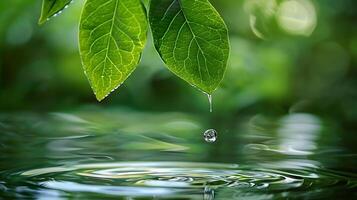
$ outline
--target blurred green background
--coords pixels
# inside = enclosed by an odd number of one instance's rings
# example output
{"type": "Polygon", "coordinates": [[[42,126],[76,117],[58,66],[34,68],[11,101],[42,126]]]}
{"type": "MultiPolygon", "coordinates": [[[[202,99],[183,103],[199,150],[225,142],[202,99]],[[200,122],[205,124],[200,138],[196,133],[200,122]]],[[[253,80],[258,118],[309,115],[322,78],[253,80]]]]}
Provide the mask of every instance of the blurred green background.
{"type": "MultiPolygon", "coordinates": [[[[215,115],[231,115],[262,112],[272,114],[284,114],[290,112],[310,112],[342,120],[348,126],[353,126],[357,118],[357,70],[356,66],[357,56],[357,1],[351,0],[210,0],[225,19],[230,32],[231,52],[227,73],[221,86],[213,95],[215,115]]],[[[0,2],[0,111],[27,110],[46,111],[71,109],[81,105],[95,104],[101,107],[123,106],[145,111],[176,111],[200,113],[208,113],[208,102],[206,96],[168,71],[153,48],[151,38],[148,42],[141,63],[125,84],[100,103],[96,101],[83,72],[78,52],[77,35],[79,18],[83,0],[75,0],[68,9],[42,26],[38,26],[37,22],[40,12],[41,0],[13,0],[0,2]]]]}
{"type": "MultiPolygon", "coordinates": [[[[150,36],[140,65],[125,83],[102,102],[97,102],[82,69],[77,42],[79,17],[84,0],[75,0],[65,11],[42,26],[37,25],[42,0],[0,0],[0,149],[0,193],[20,198],[24,195],[36,196],[43,188],[43,180],[69,180],[80,183],[89,180],[77,174],[66,174],[62,177],[62,172],[46,177],[36,177],[32,180],[20,175],[26,169],[34,169],[57,166],[73,166],[77,164],[116,161],[177,161],[252,164],[252,169],[271,167],[284,170],[297,170],[288,172],[306,183],[303,187],[295,188],[295,193],[289,193],[289,183],[277,179],[283,188],[281,192],[283,198],[299,199],[296,195],[314,198],[310,193],[329,198],[355,197],[357,142],[357,0],[211,0],[226,22],[229,29],[231,44],[231,52],[227,72],[221,86],[213,95],[213,113],[210,113],[207,96],[172,74],[163,64],[153,46],[150,36]],[[209,128],[217,129],[219,136],[215,144],[204,143],[202,133],[209,128]],[[325,176],[323,169],[333,169],[336,176],[325,176]],[[352,172],[340,182],[341,175],[338,171],[352,172]],[[317,176],[313,178],[299,174],[306,171],[317,176]],[[32,192],[23,190],[25,184],[32,192]]],[[[274,190],[263,190],[263,194],[281,195],[274,190]]],[[[94,178],[92,184],[99,185],[108,183],[94,178]]],[[[274,186],[269,177],[262,181],[274,186]]]]}

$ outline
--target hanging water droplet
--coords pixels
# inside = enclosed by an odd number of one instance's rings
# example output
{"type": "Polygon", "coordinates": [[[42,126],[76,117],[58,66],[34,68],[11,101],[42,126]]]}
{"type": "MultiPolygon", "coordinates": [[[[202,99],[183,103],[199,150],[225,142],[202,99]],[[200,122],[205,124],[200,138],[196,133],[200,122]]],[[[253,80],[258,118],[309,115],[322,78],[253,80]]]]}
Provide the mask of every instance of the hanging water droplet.
{"type": "Polygon", "coordinates": [[[75,1],[73,0],[71,1],[60,10],[56,13],[46,19],[46,21],[48,21],[55,17],[56,17],[62,13],[63,11],[64,10],[68,8],[70,4],[71,4],[75,1]]]}
{"type": "Polygon", "coordinates": [[[204,134],[204,138],[206,142],[212,143],[216,141],[217,139],[217,131],[213,129],[209,129],[205,131],[204,134]]]}
{"type": "Polygon", "coordinates": [[[207,94],[209,103],[209,107],[211,113],[212,111],[212,95],[211,94],[207,94]]]}

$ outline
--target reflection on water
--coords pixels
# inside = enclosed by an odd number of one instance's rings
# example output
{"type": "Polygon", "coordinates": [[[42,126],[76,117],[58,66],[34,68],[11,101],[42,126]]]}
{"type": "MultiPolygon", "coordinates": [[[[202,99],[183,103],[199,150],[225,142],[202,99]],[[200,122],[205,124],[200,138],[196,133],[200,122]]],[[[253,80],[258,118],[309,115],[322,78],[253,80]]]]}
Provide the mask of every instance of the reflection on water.
{"type": "Polygon", "coordinates": [[[46,189],[68,192],[84,192],[97,193],[106,195],[125,196],[160,196],[180,198],[199,195],[203,195],[209,198],[213,198],[215,190],[218,198],[220,189],[230,190],[232,193],[239,191],[235,196],[239,196],[243,191],[256,192],[268,190],[272,193],[281,191],[301,188],[304,189],[309,188],[311,184],[317,184],[318,180],[325,181],[324,186],[333,186],[341,184],[347,187],[353,186],[345,181],[349,178],[326,174],[321,171],[319,175],[307,168],[301,171],[297,171],[286,172],[278,170],[246,167],[230,164],[195,163],[173,162],[150,162],[132,163],[124,162],[122,163],[106,163],[88,164],[57,168],[45,168],[26,171],[20,175],[34,182],[46,189]],[[42,181],[47,177],[56,177],[53,179],[42,181]]]}
{"type": "Polygon", "coordinates": [[[212,124],[209,119],[203,119],[198,116],[179,113],[144,113],[121,110],[102,111],[94,110],[82,110],[77,112],[69,113],[34,114],[0,114],[0,196],[7,198],[64,199],[78,198],[154,199],[304,199],[337,198],[352,199],[356,197],[357,178],[355,170],[356,152],[341,145],[335,139],[340,137],[336,131],[320,117],[311,114],[303,113],[271,118],[260,115],[236,119],[231,118],[212,124]],[[202,140],[202,134],[210,125],[218,128],[221,138],[211,145],[202,140]],[[325,140],[332,137],[334,140],[325,140]]]}
{"type": "Polygon", "coordinates": [[[278,132],[279,142],[279,148],[282,153],[293,155],[307,155],[312,154],[315,149],[316,151],[316,140],[318,137],[319,131],[321,131],[321,124],[318,118],[312,115],[308,114],[292,114],[281,119],[281,125],[277,132],[278,132]]]}

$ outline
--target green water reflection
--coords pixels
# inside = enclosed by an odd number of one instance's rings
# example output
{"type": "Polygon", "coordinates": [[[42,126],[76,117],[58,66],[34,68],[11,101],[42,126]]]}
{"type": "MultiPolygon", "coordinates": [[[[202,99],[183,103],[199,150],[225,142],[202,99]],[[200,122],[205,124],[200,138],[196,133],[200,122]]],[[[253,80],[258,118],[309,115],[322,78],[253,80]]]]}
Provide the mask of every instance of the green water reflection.
{"type": "Polygon", "coordinates": [[[356,150],[343,144],[343,140],[353,140],[355,136],[349,135],[346,139],[340,132],[345,130],[335,128],[331,123],[318,116],[306,113],[294,113],[278,117],[270,117],[262,115],[239,117],[232,117],[219,121],[205,117],[182,113],[144,113],[126,109],[103,110],[95,108],[84,108],[76,111],[39,114],[32,113],[0,114],[0,171],[0,195],[6,198],[65,199],[79,198],[152,199],[314,199],[337,198],[352,199],[357,197],[356,150]],[[204,142],[203,133],[207,128],[215,128],[218,132],[218,140],[214,143],[204,142]]]}

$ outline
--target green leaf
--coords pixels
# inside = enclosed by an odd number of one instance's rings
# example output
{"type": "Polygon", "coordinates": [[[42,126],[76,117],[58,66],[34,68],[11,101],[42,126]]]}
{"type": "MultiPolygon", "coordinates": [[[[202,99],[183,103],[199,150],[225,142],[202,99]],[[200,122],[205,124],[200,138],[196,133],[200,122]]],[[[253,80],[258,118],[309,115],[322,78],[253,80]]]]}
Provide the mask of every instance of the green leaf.
{"type": "Polygon", "coordinates": [[[151,29],[152,29],[155,46],[161,57],[170,70],[178,76],[204,92],[211,94],[219,85],[223,78],[225,72],[230,49],[229,44],[227,28],[223,20],[208,0],[152,0],[150,6],[149,14],[151,29]]]}
{"type": "Polygon", "coordinates": [[[80,52],[85,73],[98,100],[100,101],[124,82],[135,69],[140,60],[141,54],[147,39],[147,23],[146,14],[140,0],[87,0],[84,6],[80,22],[79,38],[80,46],[80,52]]]}
{"type": "Polygon", "coordinates": [[[39,20],[39,24],[41,24],[45,23],[48,19],[62,11],[65,7],[69,5],[73,0],[43,0],[42,7],[41,15],[39,20]]]}

